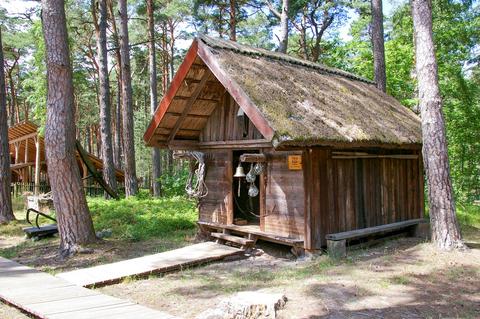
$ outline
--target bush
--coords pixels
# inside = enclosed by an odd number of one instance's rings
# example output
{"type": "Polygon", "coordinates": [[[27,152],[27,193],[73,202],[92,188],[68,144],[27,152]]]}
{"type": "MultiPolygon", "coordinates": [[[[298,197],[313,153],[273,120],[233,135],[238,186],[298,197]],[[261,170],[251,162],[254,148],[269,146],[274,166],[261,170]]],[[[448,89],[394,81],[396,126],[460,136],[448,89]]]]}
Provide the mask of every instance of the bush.
{"type": "Polygon", "coordinates": [[[186,230],[194,230],[197,217],[196,209],[194,202],[182,197],[174,197],[157,199],[145,198],[143,192],[140,196],[116,201],[97,198],[88,198],[89,206],[92,216],[95,228],[98,231],[105,229],[111,229],[113,237],[124,239],[137,240],[143,240],[154,237],[170,237],[178,235],[184,236],[186,230]]]}
{"type": "Polygon", "coordinates": [[[459,223],[463,225],[466,225],[480,228],[480,206],[470,205],[465,205],[457,204],[457,215],[459,223]]]}
{"type": "Polygon", "coordinates": [[[189,173],[188,168],[184,168],[172,175],[168,174],[163,174],[160,179],[161,180],[163,195],[167,197],[176,196],[186,196],[185,186],[188,178],[189,173]]]}

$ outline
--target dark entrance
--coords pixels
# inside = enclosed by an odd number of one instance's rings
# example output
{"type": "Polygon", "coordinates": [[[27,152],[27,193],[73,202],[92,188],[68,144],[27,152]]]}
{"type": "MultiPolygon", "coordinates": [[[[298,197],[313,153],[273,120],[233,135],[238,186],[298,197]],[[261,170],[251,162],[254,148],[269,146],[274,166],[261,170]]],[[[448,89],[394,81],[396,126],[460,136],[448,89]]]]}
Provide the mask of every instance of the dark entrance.
{"type": "MultiPolygon", "coordinates": [[[[260,177],[256,176],[255,182],[253,183],[259,191],[257,196],[253,197],[249,196],[248,193],[251,183],[247,182],[245,177],[240,178],[236,177],[233,178],[233,199],[234,223],[240,225],[250,224],[259,225],[260,221],[260,177]],[[239,181],[240,183],[240,191],[239,188],[239,181]]],[[[236,174],[235,173],[240,161],[239,157],[245,153],[258,153],[258,151],[250,150],[242,150],[238,151],[233,151],[233,170],[232,174],[236,174]]],[[[251,168],[251,163],[241,163],[245,174],[249,172],[251,168]]]]}

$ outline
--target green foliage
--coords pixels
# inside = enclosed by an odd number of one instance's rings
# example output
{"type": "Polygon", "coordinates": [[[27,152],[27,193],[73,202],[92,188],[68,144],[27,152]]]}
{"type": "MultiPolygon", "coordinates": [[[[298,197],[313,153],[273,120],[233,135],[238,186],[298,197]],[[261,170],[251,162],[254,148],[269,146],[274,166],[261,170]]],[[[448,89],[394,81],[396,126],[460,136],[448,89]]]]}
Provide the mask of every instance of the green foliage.
{"type": "Polygon", "coordinates": [[[187,168],[184,168],[179,171],[173,174],[163,174],[161,177],[162,189],[164,196],[168,197],[175,196],[185,196],[185,187],[188,177],[189,173],[187,168]]]}
{"type": "Polygon", "coordinates": [[[460,224],[474,227],[479,228],[480,228],[480,206],[476,205],[472,205],[471,204],[467,205],[457,205],[457,217],[460,224]]]}
{"type": "Polygon", "coordinates": [[[174,197],[158,199],[152,199],[142,193],[137,197],[122,199],[117,201],[94,198],[89,198],[88,201],[94,224],[96,230],[111,229],[113,236],[120,239],[139,240],[145,240],[154,237],[179,237],[179,240],[185,237],[185,234],[194,232],[197,215],[194,202],[181,197],[174,197]]]}

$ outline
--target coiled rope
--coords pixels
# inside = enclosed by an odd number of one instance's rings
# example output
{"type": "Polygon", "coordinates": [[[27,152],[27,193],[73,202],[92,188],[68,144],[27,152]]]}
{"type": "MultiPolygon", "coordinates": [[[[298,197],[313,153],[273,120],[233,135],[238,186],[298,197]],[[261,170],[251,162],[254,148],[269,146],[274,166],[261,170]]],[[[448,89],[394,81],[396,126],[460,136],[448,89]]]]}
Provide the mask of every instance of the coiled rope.
{"type": "Polygon", "coordinates": [[[186,192],[189,197],[199,199],[207,196],[208,192],[208,188],[205,183],[206,166],[205,161],[205,154],[201,152],[195,151],[178,151],[174,153],[174,158],[188,158],[190,161],[190,167],[189,174],[185,188],[186,192]]]}

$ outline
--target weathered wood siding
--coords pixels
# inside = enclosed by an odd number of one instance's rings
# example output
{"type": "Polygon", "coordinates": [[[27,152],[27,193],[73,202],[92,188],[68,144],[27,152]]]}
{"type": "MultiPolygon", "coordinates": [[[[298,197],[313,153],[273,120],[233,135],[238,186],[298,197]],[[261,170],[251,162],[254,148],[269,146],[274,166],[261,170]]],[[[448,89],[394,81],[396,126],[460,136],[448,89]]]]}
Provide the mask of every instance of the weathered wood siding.
{"type": "Polygon", "coordinates": [[[421,218],[423,214],[423,172],[419,151],[414,151],[419,158],[413,159],[381,158],[360,158],[338,159],[332,158],[331,151],[324,149],[311,149],[305,152],[305,180],[306,198],[305,203],[309,212],[306,216],[306,249],[318,249],[326,245],[325,234],[340,232],[386,224],[410,219],[421,218]]]}
{"type": "Polygon", "coordinates": [[[223,150],[207,151],[206,170],[205,182],[208,188],[208,195],[200,200],[199,205],[199,221],[212,222],[226,224],[231,208],[232,175],[231,160],[231,152],[223,150]]]}
{"type": "Polygon", "coordinates": [[[303,154],[300,152],[284,152],[272,151],[267,154],[268,162],[266,180],[266,208],[264,222],[264,231],[292,238],[298,238],[302,239],[304,235],[304,203],[304,191],[303,170],[288,170],[288,155],[295,154],[303,154]]]}
{"type": "Polygon", "coordinates": [[[225,93],[217,107],[214,110],[208,119],[207,122],[200,135],[200,141],[203,142],[240,140],[247,140],[262,139],[263,137],[259,131],[247,117],[246,118],[248,128],[244,137],[244,123],[237,115],[239,108],[238,104],[234,100],[228,93],[225,93]]]}

